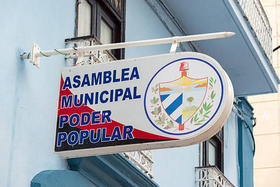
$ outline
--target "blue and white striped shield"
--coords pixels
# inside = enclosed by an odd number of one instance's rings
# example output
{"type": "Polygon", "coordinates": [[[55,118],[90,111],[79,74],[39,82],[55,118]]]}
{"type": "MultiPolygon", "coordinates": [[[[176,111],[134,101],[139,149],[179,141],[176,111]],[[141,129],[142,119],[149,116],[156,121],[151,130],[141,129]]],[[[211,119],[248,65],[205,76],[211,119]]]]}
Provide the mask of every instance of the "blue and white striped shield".
{"type": "Polygon", "coordinates": [[[173,81],[162,83],[159,84],[159,92],[162,105],[168,115],[175,121],[179,124],[179,130],[183,130],[185,129],[184,125],[196,112],[199,109],[205,98],[206,93],[208,84],[208,78],[193,79],[187,76],[187,71],[189,68],[185,69],[180,69],[182,72],[180,78],[173,81]]]}

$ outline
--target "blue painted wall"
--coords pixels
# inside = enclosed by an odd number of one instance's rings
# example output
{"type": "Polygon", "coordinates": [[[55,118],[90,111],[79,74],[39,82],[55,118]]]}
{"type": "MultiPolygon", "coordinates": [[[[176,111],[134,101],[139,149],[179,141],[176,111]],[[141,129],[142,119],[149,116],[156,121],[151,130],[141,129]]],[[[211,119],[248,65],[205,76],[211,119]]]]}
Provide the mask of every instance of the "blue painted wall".
{"type": "Polygon", "coordinates": [[[224,126],[224,174],[230,181],[235,187],[239,187],[240,175],[240,170],[238,158],[238,120],[236,114],[232,112],[229,118],[224,126]]]}
{"type": "MultiPolygon", "coordinates": [[[[64,39],[74,37],[75,17],[75,0],[46,1],[26,0],[4,1],[0,7],[0,16],[7,19],[0,19],[1,28],[0,33],[3,38],[0,47],[2,54],[0,73],[0,82],[2,87],[0,91],[0,144],[1,148],[0,173],[1,177],[0,186],[29,186],[32,179],[35,175],[45,170],[68,170],[67,162],[52,152],[53,148],[55,126],[56,122],[57,103],[60,73],[61,68],[65,66],[64,56],[59,56],[41,59],[41,69],[37,69],[28,62],[20,60],[19,55],[23,51],[29,51],[33,40],[43,49],[64,48],[64,39]]],[[[195,185],[195,167],[199,165],[199,146],[195,145],[183,148],[167,149],[154,151],[154,169],[155,181],[162,186],[186,186],[186,180],[190,187],[195,185]]],[[[171,36],[167,29],[146,1],[131,1],[127,0],[126,40],[131,41],[167,37],[171,36]]],[[[236,140],[237,132],[233,117],[225,132],[225,168],[225,175],[237,185],[238,177],[238,166],[235,153],[231,155],[232,147],[236,146],[236,140]]],[[[126,50],[126,58],[154,55],[169,52],[170,45],[160,45],[158,46],[132,48],[126,50]]],[[[33,178],[36,183],[37,178],[33,178]]]]}
{"type": "Polygon", "coordinates": [[[186,186],[191,187],[195,187],[195,167],[199,167],[199,144],[185,147],[168,149],[158,150],[153,151],[153,158],[154,162],[153,169],[155,180],[161,187],[171,187],[169,186],[184,187],[186,186]]]}
{"type": "MultiPolygon", "coordinates": [[[[163,23],[158,16],[150,6],[149,1],[151,0],[131,1],[127,0],[126,5],[127,3],[126,10],[126,41],[133,41],[153,39],[161,38],[172,37],[171,33],[168,30],[165,25],[168,23],[163,23]]],[[[171,44],[165,44],[163,45],[156,45],[144,47],[128,48],[126,49],[125,53],[126,58],[133,58],[147,56],[156,55],[165,53],[169,53],[171,44]]],[[[174,30],[175,33],[178,33],[178,29],[173,25],[169,25],[169,29],[174,30]]],[[[184,45],[188,51],[192,50],[189,45],[184,45]]],[[[177,51],[180,51],[180,48],[177,48],[177,51]]],[[[159,9],[162,7],[155,7],[159,9]]],[[[170,23],[170,21],[165,20],[170,23]]]]}
{"type": "Polygon", "coordinates": [[[66,162],[52,152],[54,139],[54,133],[56,122],[57,101],[60,76],[60,71],[65,62],[62,56],[41,59],[41,69],[37,69],[28,62],[24,62],[20,60],[19,55],[23,50],[29,51],[33,40],[43,49],[64,48],[64,38],[73,37],[75,16],[75,1],[63,0],[56,1],[56,0],[41,1],[33,0],[15,0],[13,1],[2,1],[0,8],[0,33],[2,40],[0,44],[1,56],[0,81],[1,85],[0,94],[0,137],[1,157],[0,162],[1,174],[0,186],[9,186],[13,187],[22,186],[29,186],[31,180],[35,175],[43,170],[52,169],[67,169],[66,162]]]}
{"type": "MultiPolygon", "coordinates": [[[[128,0],[126,8],[126,41],[132,41],[152,39],[168,37],[171,37],[171,34],[167,31],[166,27],[162,24],[160,20],[149,6],[145,1],[130,1],[128,0]]],[[[125,50],[126,58],[133,58],[138,57],[149,56],[157,54],[168,53],[171,45],[155,45],[157,46],[140,47],[134,48],[129,48],[125,50]]]]}

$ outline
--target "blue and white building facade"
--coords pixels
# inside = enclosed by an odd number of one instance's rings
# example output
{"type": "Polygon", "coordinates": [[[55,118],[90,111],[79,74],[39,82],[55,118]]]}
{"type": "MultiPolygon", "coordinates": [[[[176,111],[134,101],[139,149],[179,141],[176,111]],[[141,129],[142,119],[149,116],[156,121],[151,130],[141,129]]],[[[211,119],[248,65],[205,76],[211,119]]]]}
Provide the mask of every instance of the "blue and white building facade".
{"type": "Polygon", "coordinates": [[[272,52],[271,28],[259,0],[214,0],[210,1],[170,0],[76,0],[45,1],[23,0],[21,1],[7,1],[2,3],[0,10],[3,40],[0,45],[2,59],[0,71],[0,82],[2,87],[0,91],[0,134],[1,156],[0,162],[1,174],[0,186],[16,187],[21,186],[43,187],[56,186],[189,186],[233,186],[248,187],[253,186],[253,164],[255,145],[252,131],[255,124],[253,109],[245,97],[253,95],[277,92],[279,80],[271,64],[272,52]],[[204,53],[216,59],[224,69],[232,81],[235,95],[234,107],[222,131],[207,141],[200,144],[185,147],[90,157],[64,159],[53,152],[60,76],[61,69],[66,66],[81,65],[89,66],[95,64],[123,58],[133,58],[168,53],[171,45],[160,45],[107,51],[89,54],[91,56],[69,58],[62,55],[41,58],[41,66],[39,70],[19,55],[29,50],[32,42],[39,44],[42,49],[55,49],[119,42],[143,40],[224,31],[236,32],[235,36],[231,38],[182,43],[176,51],[191,51],[204,53]]]}

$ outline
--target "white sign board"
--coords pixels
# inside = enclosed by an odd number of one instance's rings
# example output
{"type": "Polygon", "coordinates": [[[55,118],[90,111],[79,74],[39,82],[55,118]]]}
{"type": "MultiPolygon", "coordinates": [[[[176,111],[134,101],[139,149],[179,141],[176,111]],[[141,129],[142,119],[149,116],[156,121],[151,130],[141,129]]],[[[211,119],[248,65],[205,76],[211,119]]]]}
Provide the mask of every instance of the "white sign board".
{"type": "Polygon", "coordinates": [[[62,70],[58,109],[55,146],[55,151],[65,157],[77,157],[116,153],[120,152],[173,147],[184,146],[195,144],[208,139],[217,133],[226,121],[231,111],[233,102],[233,90],[231,82],[227,75],[217,61],[207,55],[191,52],[184,52],[173,54],[169,54],[118,61],[109,63],[75,67],[69,67],[62,70]]]}

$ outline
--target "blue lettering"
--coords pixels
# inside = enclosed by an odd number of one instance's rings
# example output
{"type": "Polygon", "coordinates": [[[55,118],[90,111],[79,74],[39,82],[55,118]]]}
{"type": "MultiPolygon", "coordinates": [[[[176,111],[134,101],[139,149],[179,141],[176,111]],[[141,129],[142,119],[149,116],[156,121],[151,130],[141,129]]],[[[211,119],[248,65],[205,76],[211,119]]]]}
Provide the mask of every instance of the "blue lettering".
{"type": "Polygon", "coordinates": [[[107,142],[110,141],[110,137],[107,137],[106,134],[106,128],[103,128],[102,131],[102,137],[101,141],[103,142],[107,142]]]}
{"type": "Polygon", "coordinates": [[[64,83],[62,90],[65,90],[67,88],[71,89],[72,88],[71,84],[70,77],[66,77],[64,83]]]}
{"type": "Polygon", "coordinates": [[[134,67],[132,71],[132,73],[130,79],[131,80],[133,80],[135,77],[135,79],[139,79],[140,78],[139,75],[137,67],[134,67]]]}
{"type": "Polygon", "coordinates": [[[116,127],[115,127],[112,133],[111,140],[109,141],[114,141],[115,139],[120,140],[122,140],[120,129],[118,126],[116,127]]]}
{"type": "Polygon", "coordinates": [[[72,127],[75,127],[79,124],[80,120],[80,116],[77,114],[75,113],[71,115],[70,118],[70,122],[69,120],[70,123],[68,124],[72,127]]]}
{"type": "Polygon", "coordinates": [[[137,95],[137,87],[134,87],[133,90],[133,99],[137,99],[141,98],[141,95],[137,95]]]}
{"type": "Polygon", "coordinates": [[[86,84],[86,86],[90,86],[90,81],[88,75],[89,74],[85,74],[82,82],[81,87],[84,87],[86,84]]]}
{"type": "Polygon", "coordinates": [[[80,83],[80,78],[82,78],[78,75],[76,75],[75,77],[74,75],[73,82],[74,82],[73,85],[74,88],[78,88],[79,87],[81,82],[80,83]]]}
{"type": "Polygon", "coordinates": [[[91,143],[95,143],[99,142],[100,138],[100,133],[101,129],[97,129],[97,131],[98,132],[94,133],[95,131],[96,130],[92,129],[90,131],[90,141],[91,143]]]}
{"type": "Polygon", "coordinates": [[[81,130],[80,133],[80,139],[79,144],[83,144],[85,139],[87,139],[89,135],[89,132],[86,130],[81,130]]]}
{"type": "Polygon", "coordinates": [[[93,112],[92,113],[92,123],[90,124],[99,124],[100,122],[100,111],[95,111],[93,112]]]}
{"type": "Polygon", "coordinates": [[[105,84],[110,83],[112,78],[111,77],[111,71],[104,71],[103,74],[103,84],[105,84]]]}
{"type": "Polygon", "coordinates": [[[103,91],[102,93],[101,91],[100,98],[101,103],[107,103],[108,102],[108,98],[103,99],[105,98],[103,97],[105,93],[107,95],[110,93],[107,91],[103,91]]]}
{"type": "Polygon", "coordinates": [[[132,98],[130,88],[126,88],[124,94],[123,98],[122,99],[122,100],[126,100],[128,98],[130,101],[132,98]]]}
{"type": "Polygon", "coordinates": [[[124,126],[123,129],[123,139],[126,140],[127,138],[130,139],[134,139],[134,137],[132,133],[133,131],[133,127],[131,126],[124,126]]]}
{"type": "Polygon", "coordinates": [[[102,111],[102,116],[101,123],[106,123],[104,122],[111,123],[111,117],[110,119],[111,113],[111,111],[109,110],[104,110],[106,111],[102,111]]]}
{"type": "Polygon", "coordinates": [[[77,144],[79,135],[77,131],[71,131],[68,135],[67,140],[68,144],[72,146],[75,146],[73,145],[77,144]]]}
{"type": "Polygon", "coordinates": [[[69,116],[67,115],[60,115],[59,118],[59,128],[63,128],[65,123],[68,122],[69,116]]]}
{"type": "Polygon", "coordinates": [[[66,108],[71,108],[72,106],[72,102],[73,96],[71,95],[67,96],[63,95],[61,98],[61,109],[66,108]]]}
{"type": "Polygon", "coordinates": [[[116,70],[113,70],[113,82],[120,82],[120,78],[119,77],[118,79],[116,74],[117,74],[116,70]]]}
{"type": "Polygon", "coordinates": [[[113,102],[114,96],[114,90],[110,90],[110,102],[113,102]]]}
{"type": "Polygon", "coordinates": [[[122,97],[123,91],[123,89],[116,89],[115,92],[115,101],[118,101],[118,99],[121,95],[122,97]]]}
{"type": "Polygon", "coordinates": [[[81,116],[81,126],[85,126],[89,124],[90,120],[90,114],[85,112],[86,113],[82,113],[81,116]]]}
{"type": "Polygon", "coordinates": [[[88,105],[88,102],[91,106],[92,105],[94,100],[93,101],[94,97],[94,93],[92,93],[94,92],[90,93],[90,95],[87,93],[85,93],[85,103],[83,104],[88,105]]]}
{"type": "Polygon", "coordinates": [[[74,95],[74,106],[76,107],[80,107],[83,103],[83,94],[80,94],[80,99],[78,99],[78,95],[74,95]]]}
{"type": "Polygon", "coordinates": [[[98,100],[99,92],[95,92],[95,104],[98,104],[98,100]]]}
{"type": "Polygon", "coordinates": [[[92,81],[91,85],[96,85],[101,84],[102,72],[98,72],[96,76],[96,73],[92,73],[92,81]]]}
{"type": "Polygon", "coordinates": [[[121,80],[124,81],[128,81],[129,79],[129,68],[124,68],[123,70],[122,68],[122,73],[121,80]]]}
{"type": "Polygon", "coordinates": [[[61,147],[62,142],[64,142],[65,141],[67,136],[66,132],[59,132],[58,134],[57,143],[57,147],[61,147]]]}

